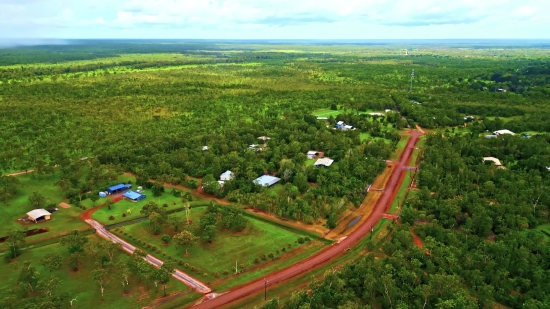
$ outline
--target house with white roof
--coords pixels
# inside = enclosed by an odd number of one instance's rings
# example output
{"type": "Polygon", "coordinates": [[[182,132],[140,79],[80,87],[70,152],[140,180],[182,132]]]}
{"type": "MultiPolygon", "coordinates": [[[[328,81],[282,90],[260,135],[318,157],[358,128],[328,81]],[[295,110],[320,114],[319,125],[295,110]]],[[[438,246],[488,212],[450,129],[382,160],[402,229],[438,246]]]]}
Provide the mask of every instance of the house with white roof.
{"type": "Polygon", "coordinates": [[[314,159],[318,154],[318,152],[314,151],[308,151],[307,154],[308,159],[314,159]]]}
{"type": "Polygon", "coordinates": [[[315,167],[320,166],[328,167],[332,165],[334,161],[335,160],[333,160],[329,158],[319,158],[314,164],[315,167]]]}
{"type": "Polygon", "coordinates": [[[228,181],[233,179],[234,175],[234,173],[229,170],[227,170],[227,171],[221,174],[220,177],[220,181],[228,181]]]}
{"type": "Polygon", "coordinates": [[[485,157],[483,158],[484,162],[490,161],[494,163],[497,167],[502,169],[506,168],[501,164],[501,162],[498,158],[492,157],[485,157]]]}
{"type": "Polygon", "coordinates": [[[511,131],[506,129],[501,129],[503,130],[498,130],[493,132],[494,135],[505,135],[503,134],[515,135],[515,133],[511,131]]]}

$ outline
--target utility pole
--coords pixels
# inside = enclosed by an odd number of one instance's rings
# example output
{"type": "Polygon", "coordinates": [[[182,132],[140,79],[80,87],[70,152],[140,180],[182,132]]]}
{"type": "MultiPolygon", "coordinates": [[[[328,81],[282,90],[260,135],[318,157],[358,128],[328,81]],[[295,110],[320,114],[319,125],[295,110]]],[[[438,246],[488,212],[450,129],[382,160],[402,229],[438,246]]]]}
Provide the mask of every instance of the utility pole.
{"type": "Polygon", "coordinates": [[[413,89],[414,74],[414,70],[413,68],[411,75],[411,80],[410,89],[410,93],[412,93],[413,89]]]}
{"type": "Polygon", "coordinates": [[[237,259],[236,261],[235,268],[235,274],[237,274],[238,270],[237,265],[238,267],[237,263],[237,259]]]}
{"type": "Polygon", "coordinates": [[[265,277],[264,280],[264,300],[267,300],[267,281],[265,277]]]}

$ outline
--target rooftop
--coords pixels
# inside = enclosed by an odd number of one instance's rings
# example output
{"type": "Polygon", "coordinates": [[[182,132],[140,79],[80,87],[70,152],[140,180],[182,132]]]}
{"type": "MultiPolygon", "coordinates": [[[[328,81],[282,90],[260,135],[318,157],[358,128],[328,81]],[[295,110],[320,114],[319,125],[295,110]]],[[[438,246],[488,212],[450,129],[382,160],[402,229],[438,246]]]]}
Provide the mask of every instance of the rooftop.
{"type": "Polygon", "coordinates": [[[332,165],[334,161],[335,160],[333,160],[329,158],[320,158],[322,159],[318,159],[314,164],[314,166],[320,166],[322,165],[328,167],[332,165]]]}
{"type": "Polygon", "coordinates": [[[43,216],[51,215],[52,214],[44,209],[36,209],[27,213],[27,214],[30,218],[35,219],[39,218],[43,216]]]}
{"type": "Polygon", "coordinates": [[[133,200],[140,198],[140,197],[144,195],[143,194],[133,191],[130,191],[126,192],[123,196],[133,200]]]}
{"type": "Polygon", "coordinates": [[[494,162],[496,166],[502,166],[502,165],[499,159],[494,157],[485,157],[483,158],[484,162],[486,161],[490,161],[494,162]]]}
{"type": "Polygon", "coordinates": [[[263,175],[254,180],[254,183],[258,184],[262,186],[271,186],[277,183],[281,180],[280,178],[268,175],[263,175]]]}
{"type": "Polygon", "coordinates": [[[499,135],[504,134],[516,135],[515,134],[515,133],[511,131],[506,129],[501,129],[503,130],[498,130],[493,132],[493,134],[499,135]]]}

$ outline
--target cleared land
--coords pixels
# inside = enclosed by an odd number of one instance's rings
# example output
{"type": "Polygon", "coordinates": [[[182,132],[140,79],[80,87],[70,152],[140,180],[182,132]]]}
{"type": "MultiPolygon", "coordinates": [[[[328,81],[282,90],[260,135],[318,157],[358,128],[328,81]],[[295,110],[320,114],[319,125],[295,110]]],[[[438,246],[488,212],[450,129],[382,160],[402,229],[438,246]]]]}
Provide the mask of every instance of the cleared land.
{"type": "MultiPolygon", "coordinates": [[[[152,253],[163,260],[170,257],[176,261],[181,260],[185,263],[189,263],[189,268],[182,268],[183,271],[190,271],[194,266],[197,278],[207,282],[216,281],[214,274],[218,273],[220,277],[227,277],[234,273],[235,262],[241,270],[241,263],[246,270],[258,264],[253,261],[258,257],[261,264],[271,260],[268,256],[271,252],[276,257],[281,257],[280,261],[286,260],[293,250],[305,245],[298,244],[298,238],[308,236],[247,216],[249,223],[245,230],[237,233],[223,230],[218,233],[213,243],[209,244],[201,241],[196,245],[189,248],[189,255],[185,255],[185,248],[176,248],[174,244],[164,245],[160,238],[165,234],[172,235],[176,232],[170,227],[158,235],[152,235],[148,220],[120,228],[129,235],[120,232],[116,233],[126,240],[140,247],[145,247],[136,241],[137,239],[155,246],[160,249],[161,253],[152,253]],[[261,259],[264,253],[268,259],[261,259]],[[224,274],[224,270],[228,270],[228,274],[224,274]],[[207,272],[207,277],[202,275],[207,272]]],[[[191,212],[190,220],[196,222],[201,214],[205,213],[205,209],[196,209],[191,212]]],[[[310,245],[311,249],[305,250],[307,255],[320,248],[310,245]]],[[[223,284],[228,284],[240,277],[240,275],[223,284]]],[[[179,213],[174,216],[184,216],[179,213]]]]}

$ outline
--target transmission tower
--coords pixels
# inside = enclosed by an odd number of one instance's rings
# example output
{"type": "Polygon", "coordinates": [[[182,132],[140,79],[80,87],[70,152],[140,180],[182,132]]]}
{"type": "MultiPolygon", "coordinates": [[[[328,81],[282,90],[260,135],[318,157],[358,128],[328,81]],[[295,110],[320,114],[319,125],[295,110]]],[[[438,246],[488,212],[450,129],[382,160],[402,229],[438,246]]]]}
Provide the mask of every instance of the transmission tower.
{"type": "Polygon", "coordinates": [[[411,75],[411,79],[410,90],[411,94],[413,89],[414,73],[414,69],[413,69],[411,75]]]}

